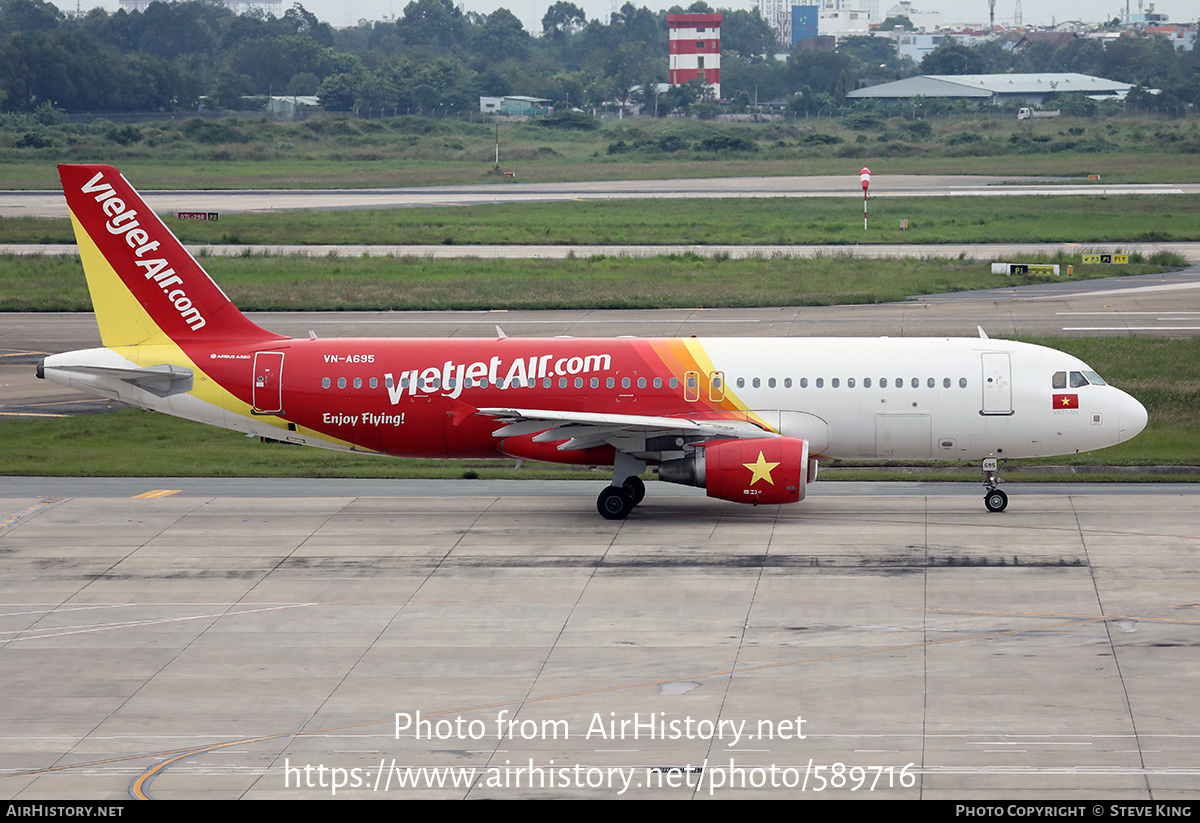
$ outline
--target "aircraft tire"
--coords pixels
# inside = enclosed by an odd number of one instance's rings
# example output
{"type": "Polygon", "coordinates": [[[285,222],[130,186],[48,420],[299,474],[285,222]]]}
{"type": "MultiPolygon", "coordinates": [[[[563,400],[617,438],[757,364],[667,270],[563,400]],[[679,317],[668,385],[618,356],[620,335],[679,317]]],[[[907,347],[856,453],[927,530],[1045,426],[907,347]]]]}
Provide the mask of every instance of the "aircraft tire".
{"type": "Polygon", "coordinates": [[[625,519],[632,510],[635,505],[630,495],[624,487],[607,486],[600,494],[597,500],[597,508],[602,517],[609,520],[618,520],[625,519]]]}
{"type": "Polygon", "coordinates": [[[625,481],[623,487],[624,491],[628,494],[631,499],[633,507],[639,504],[644,500],[646,491],[644,482],[638,476],[632,476],[625,481]]]}
{"type": "Polygon", "coordinates": [[[1001,512],[1005,510],[1008,504],[1008,497],[1005,492],[998,489],[989,491],[985,495],[984,502],[988,511],[993,512],[1001,512]]]}

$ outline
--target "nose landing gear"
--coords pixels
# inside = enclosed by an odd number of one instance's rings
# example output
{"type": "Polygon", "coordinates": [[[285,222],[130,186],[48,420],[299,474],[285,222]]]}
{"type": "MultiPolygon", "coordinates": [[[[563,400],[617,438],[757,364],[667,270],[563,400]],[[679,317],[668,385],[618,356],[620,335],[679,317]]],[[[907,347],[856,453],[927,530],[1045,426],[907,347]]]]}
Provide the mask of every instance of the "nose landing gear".
{"type": "Polygon", "coordinates": [[[982,468],[986,478],[984,485],[985,489],[984,503],[989,512],[1001,512],[1005,510],[1008,504],[1008,495],[997,487],[1003,482],[999,475],[999,465],[997,459],[993,458],[983,459],[982,468]]]}

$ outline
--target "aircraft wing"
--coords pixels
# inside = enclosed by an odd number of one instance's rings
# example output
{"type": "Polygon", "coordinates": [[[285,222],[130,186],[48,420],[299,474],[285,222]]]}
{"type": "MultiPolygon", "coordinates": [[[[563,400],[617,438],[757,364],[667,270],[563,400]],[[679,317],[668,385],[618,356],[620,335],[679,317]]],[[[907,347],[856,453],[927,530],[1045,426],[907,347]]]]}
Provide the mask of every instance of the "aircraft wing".
{"type": "Polygon", "coordinates": [[[495,418],[502,426],[493,432],[493,436],[505,438],[532,435],[534,443],[564,441],[557,448],[561,450],[587,449],[607,444],[624,453],[641,458],[659,457],[665,452],[680,452],[687,443],[716,439],[736,439],[769,437],[775,434],[747,420],[719,418],[708,419],[529,409],[486,408],[477,410],[478,414],[495,418]]]}

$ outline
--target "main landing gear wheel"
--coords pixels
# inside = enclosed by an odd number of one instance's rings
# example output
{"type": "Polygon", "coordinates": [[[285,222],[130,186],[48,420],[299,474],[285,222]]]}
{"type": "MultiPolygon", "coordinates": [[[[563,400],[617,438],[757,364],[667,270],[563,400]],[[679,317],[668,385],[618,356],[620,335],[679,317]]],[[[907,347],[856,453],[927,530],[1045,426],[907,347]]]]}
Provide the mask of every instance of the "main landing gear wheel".
{"type": "Polygon", "coordinates": [[[623,487],[624,491],[631,497],[633,507],[641,503],[645,496],[646,490],[645,485],[641,478],[636,476],[632,476],[625,480],[623,487]]]}
{"type": "Polygon", "coordinates": [[[1003,490],[995,489],[986,493],[984,500],[986,508],[991,512],[1000,512],[1004,511],[1008,504],[1008,496],[1003,490]]]}
{"type": "Polygon", "coordinates": [[[609,520],[618,520],[625,519],[632,510],[635,504],[632,494],[627,490],[628,482],[626,486],[620,487],[608,486],[603,489],[597,500],[597,508],[600,515],[609,520]]]}

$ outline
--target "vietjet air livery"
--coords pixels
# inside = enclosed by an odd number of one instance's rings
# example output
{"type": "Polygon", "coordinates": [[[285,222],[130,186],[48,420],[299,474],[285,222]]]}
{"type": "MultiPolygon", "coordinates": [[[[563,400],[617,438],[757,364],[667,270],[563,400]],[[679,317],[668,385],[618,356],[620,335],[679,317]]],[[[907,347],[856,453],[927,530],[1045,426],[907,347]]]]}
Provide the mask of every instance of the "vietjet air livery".
{"type": "Polygon", "coordinates": [[[625,518],[646,492],[639,475],[656,464],[660,480],[703,487],[709,496],[737,502],[775,504],[802,500],[822,458],[983,459],[987,509],[1000,512],[1008,503],[995,472],[997,459],[1055,455],[1098,449],[1130,439],[1144,428],[1148,414],[1136,399],[1106,383],[1082,361],[1053,349],[985,338],[590,339],[469,339],[292,339],[263,330],[241,314],[115,168],[103,165],[62,165],[59,169],[104,347],[47,356],[37,375],[142,408],[294,443],[412,457],[484,458],[502,455],[563,463],[614,465],[612,483],[598,496],[598,511],[608,519],[625,518]]]}

